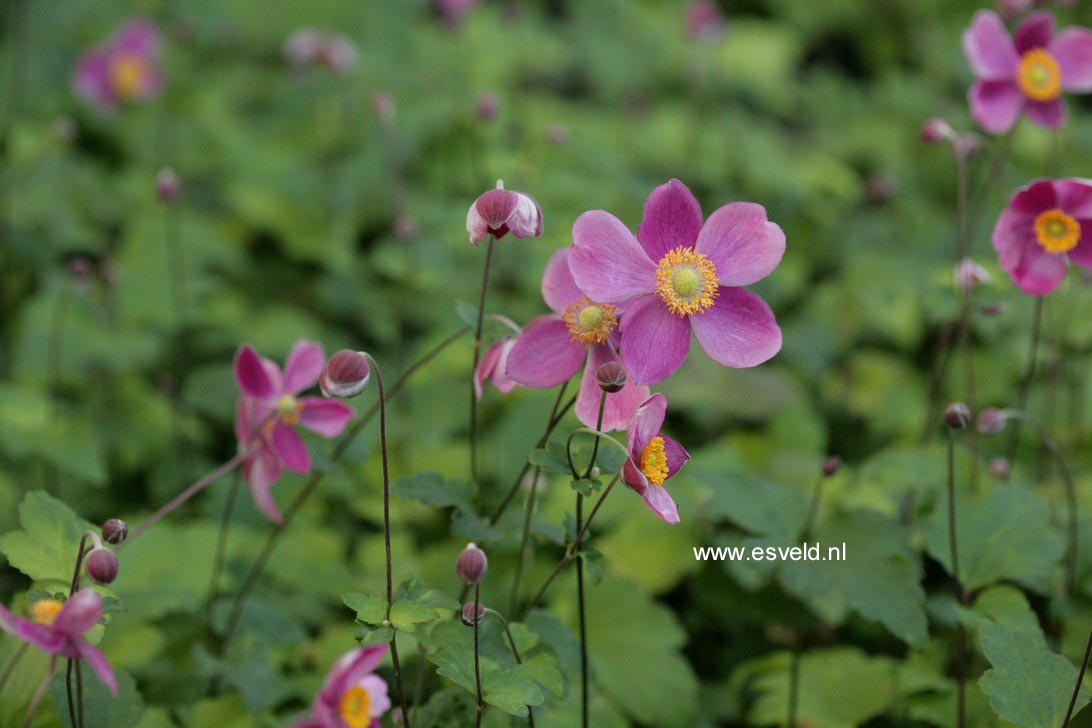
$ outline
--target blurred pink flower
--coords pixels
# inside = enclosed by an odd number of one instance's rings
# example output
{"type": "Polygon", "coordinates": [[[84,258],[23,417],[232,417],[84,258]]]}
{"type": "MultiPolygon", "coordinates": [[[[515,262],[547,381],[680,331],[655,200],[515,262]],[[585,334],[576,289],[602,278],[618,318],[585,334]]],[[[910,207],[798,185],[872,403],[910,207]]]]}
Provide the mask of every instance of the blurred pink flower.
{"type": "Polygon", "coordinates": [[[386,653],[386,646],[372,646],[355,649],[342,656],[332,668],[314,702],[310,716],[294,724],[294,728],[378,728],[380,724],[379,718],[391,708],[387,683],[373,671],[386,653]]]}
{"type": "Polygon", "coordinates": [[[723,13],[715,0],[693,0],[686,9],[685,22],[688,35],[693,39],[699,41],[709,41],[717,39],[724,34],[727,26],[723,13]]]}
{"type": "Polygon", "coordinates": [[[336,73],[344,73],[355,67],[358,59],[358,52],[354,44],[345,36],[325,32],[312,28],[301,28],[291,34],[285,42],[283,53],[287,62],[294,68],[300,69],[310,66],[318,66],[326,68],[336,73]]]}
{"type": "Polygon", "coordinates": [[[629,457],[623,466],[622,477],[623,482],[642,497],[647,507],[659,518],[669,524],[680,522],[675,502],[664,486],[666,480],[674,476],[689,459],[689,454],[678,442],[660,432],[666,413],[667,401],[663,395],[657,393],[646,399],[637,409],[627,429],[627,446],[629,457]]]}
{"type": "Polygon", "coordinates": [[[480,0],[434,0],[434,4],[445,20],[452,27],[456,27],[462,22],[463,18],[479,4],[480,0]]]}
{"type": "Polygon", "coordinates": [[[73,89],[76,96],[94,107],[101,113],[112,113],[125,103],[147,101],[159,94],[163,84],[159,63],[161,39],[156,24],[144,19],[132,19],[123,24],[107,42],[88,51],[79,59],[73,73],[73,89]]]}

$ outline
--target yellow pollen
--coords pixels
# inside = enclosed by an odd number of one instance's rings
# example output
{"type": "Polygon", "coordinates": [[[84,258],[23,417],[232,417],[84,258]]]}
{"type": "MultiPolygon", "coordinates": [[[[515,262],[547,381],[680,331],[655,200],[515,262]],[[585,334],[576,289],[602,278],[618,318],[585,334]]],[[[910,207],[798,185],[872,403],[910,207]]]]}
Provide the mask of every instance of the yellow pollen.
{"type": "Polygon", "coordinates": [[[110,67],[110,80],[112,88],[119,98],[128,100],[138,96],[144,87],[147,75],[147,68],[143,59],[135,54],[123,54],[116,57],[110,67]]]}
{"type": "Polygon", "coordinates": [[[298,423],[301,415],[302,407],[296,398],[291,395],[284,395],[277,401],[277,409],[280,414],[280,420],[287,425],[294,425],[298,423]]]}
{"type": "Polygon", "coordinates": [[[1081,239],[1081,228],[1076,219],[1059,209],[1053,209],[1041,213],[1034,222],[1034,228],[1038,242],[1043,249],[1052,254],[1063,254],[1075,248],[1081,239]]]}
{"type": "Polygon", "coordinates": [[[354,686],[344,693],[339,704],[339,714],[348,728],[368,728],[372,723],[371,706],[371,698],[367,690],[360,686],[354,686]]]}
{"type": "Polygon", "coordinates": [[[52,626],[63,606],[60,601],[52,599],[41,599],[33,604],[31,611],[32,620],[37,624],[48,627],[52,626]]]}
{"type": "Polygon", "coordinates": [[[680,316],[687,316],[702,312],[712,306],[719,292],[719,288],[715,266],[707,256],[687,247],[681,246],[670,251],[661,258],[656,272],[657,284],[656,291],[670,311],[680,316]]]}
{"type": "Polygon", "coordinates": [[[658,486],[662,486],[667,477],[669,470],[667,458],[665,451],[665,442],[663,437],[657,436],[652,439],[643,449],[640,456],[639,468],[651,484],[658,486]]]}
{"type": "Polygon", "coordinates": [[[570,303],[564,312],[563,317],[567,324],[570,335],[574,341],[578,341],[587,344],[600,344],[605,342],[611,333],[617,326],[618,307],[610,304],[598,304],[585,297],[570,303]]]}
{"type": "Polygon", "coordinates": [[[1021,58],[1017,72],[1017,82],[1020,88],[1027,97],[1035,101],[1042,102],[1052,101],[1060,96],[1062,88],[1060,67],[1054,57],[1046,50],[1040,48],[1027,51],[1021,58]]]}

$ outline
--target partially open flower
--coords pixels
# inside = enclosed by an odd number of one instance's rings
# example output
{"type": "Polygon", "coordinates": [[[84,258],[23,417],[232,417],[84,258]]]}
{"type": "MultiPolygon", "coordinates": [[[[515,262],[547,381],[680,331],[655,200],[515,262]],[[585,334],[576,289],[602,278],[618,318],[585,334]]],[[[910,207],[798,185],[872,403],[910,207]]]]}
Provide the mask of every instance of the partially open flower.
{"type": "Polygon", "coordinates": [[[989,282],[990,278],[989,272],[970,258],[963,258],[956,266],[954,272],[954,278],[956,286],[963,291],[969,291],[983,283],[989,282]]]}
{"type": "Polygon", "coordinates": [[[932,118],[925,122],[920,133],[921,139],[925,142],[931,144],[939,144],[951,142],[955,137],[955,132],[947,121],[939,118],[932,118]]]}
{"type": "Polygon", "coordinates": [[[326,32],[311,28],[302,28],[291,34],[285,42],[283,52],[286,61],[295,68],[303,68],[309,66],[320,66],[336,73],[343,73],[349,71],[356,65],[358,58],[357,49],[349,39],[344,36],[326,32]]]}
{"type": "Polygon", "coordinates": [[[85,558],[84,563],[87,574],[95,583],[102,585],[109,585],[116,579],[119,569],[118,557],[110,549],[99,547],[91,550],[85,558]]]}
{"type": "Polygon", "coordinates": [[[326,397],[349,398],[359,395],[366,387],[370,378],[370,367],[366,358],[363,353],[345,349],[337,351],[326,363],[319,378],[320,389],[326,397]]]}
{"type": "Polygon", "coordinates": [[[1009,460],[1003,457],[997,457],[990,461],[989,466],[990,473],[1000,481],[1004,481],[1008,479],[1011,471],[1011,464],[1009,460]]]}
{"type": "Polygon", "coordinates": [[[484,577],[488,569],[488,560],[485,553],[473,543],[469,543],[459,556],[455,567],[456,573],[467,585],[472,586],[479,584],[484,577]]]}
{"type": "Polygon", "coordinates": [[[985,408],[979,413],[977,421],[977,428],[980,433],[985,434],[997,434],[1003,431],[1007,424],[1008,416],[1004,411],[996,408],[985,408]]]}
{"type": "Polygon", "coordinates": [[[543,230],[542,214],[537,202],[530,196],[521,192],[505,190],[502,181],[498,181],[497,187],[482,194],[471,206],[468,211],[466,225],[470,240],[476,246],[491,235],[498,240],[510,232],[516,238],[536,237],[541,235],[543,230]]]}
{"type": "Polygon", "coordinates": [[[596,380],[600,388],[607,393],[616,393],[622,391],[627,381],[627,376],[624,366],[618,361],[607,361],[598,367],[596,374],[596,380]]]}
{"type": "Polygon", "coordinates": [[[156,194],[157,198],[160,202],[169,203],[173,202],[178,198],[180,191],[180,182],[176,173],[170,168],[164,168],[157,174],[156,181],[156,194]]]}
{"type": "Polygon", "coordinates": [[[486,350],[474,372],[474,389],[476,398],[480,400],[484,393],[484,385],[486,381],[490,381],[496,389],[503,394],[507,394],[520,384],[507,375],[507,370],[509,355],[517,341],[516,337],[506,337],[497,341],[486,350]]]}
{"type": "Polygon", "coordinates": [[[713,0],[693,0],[686,9],[685,22],[687,33],[693,40],[707,42],[717,39],[724,34],[727,24],[719,5],[713,0]]]}
{"type": "Polygon", "coordinates": [[[663,395],[657,393],[648,398],[636,411],[627,430],[627,447],[630,455],[623,467],[622,476],[623,482],[642,497],[647,507],[658,517],[667,523],[679,523],[679,517],[675,503],[664,485],[688,460],[690,456],[678,442],[660,432],[665,417],[667,402],[663,395]]]}
{"type": "Polygon", "coordinates": [[[830,477],[837,473],[842,464],[842,458],[836,455],[834,455],[827,458],[822,465],[822,474],[826,477],[830,477]]]}
{"type": "Polygon", "coordinates": [[[484,92],[479,95],[475,101],[475,111],[480,121],[487,122],[494,120],[500,111],[500,102],[497,96],[490,92],[484,92]]]}

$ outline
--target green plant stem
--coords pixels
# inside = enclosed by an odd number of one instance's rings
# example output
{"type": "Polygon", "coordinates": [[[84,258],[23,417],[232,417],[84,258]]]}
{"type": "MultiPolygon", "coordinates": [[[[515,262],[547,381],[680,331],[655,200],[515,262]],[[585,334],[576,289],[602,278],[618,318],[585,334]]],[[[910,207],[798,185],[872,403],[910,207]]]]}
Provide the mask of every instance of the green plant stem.
{"type": "MultiPolygon", "coordinates": [[[[78,659],[68,657],[66,669],[66,690],[67,706],[72,728],[83,728],[83,706],[82,683],[78,659]],[[73,699],[73,674],[74,668],[78,684],[75,703],[73,699]],[[78,705],[79,718],[77,723],[77,714],[76,705],[78,705]]],[[[82,534],[79,544],[68,596],[70,599],[79,587],[82,566],[84,558],[87,552],[86,546],[88,539],[97,542],[97,536],[90,531],[86,531],[82,534]]]]}
{"type": "Polygon", "coordinates": [[[23,643],[17,650],[15,654],[8,663],[0,677],[0,690],[2,690],[4,685],[13,673],[16,667],[29,648],[30,643],[23,643]]]}
{"type": "MultiPolygon", "coordinates": [[[[966,603],[966,594],[961,580],[958,556],[955,481],[955,435],[949,430],[948,437],[947,475],[948,509],[948,525],[953,584],[958,602],[962,605],[966,603]]],[[[956,666],[957,672],[957,728],[963,728],[965,724],[965,681],[966,641],[965,630],[961,622],[957,622],[956,666]]]]}
{"type": "MultiPolygon", "coordinates": [[[[509,623],[502,614],[493,609],[485,608],[485,614],[495,616],[501,623],[508,640],[512,654],[517,664],[523,664],[522,656],[519,651],[515,640],[511,632],[509,623]]],[[[527,706],[528,710],[528,720],[530,728],[534,728],[535,724],[534,719],[533,706],[527,706]]]]}
{"type": "Polygon", "coordinates": [[[479,629],[481,618],[479,613],[480,603],[480,583],[474,585],[473,620],[473,638],[474,668],[476,692],[476,713],[475,724],[476,728],[480,728],[484,709],[484,703],[480,669],[479,629]]]}
{"type": "Polygon", "coordinates": [[[33,717],[56,671],[57,656],[51,657],[48,671],[36,690],[29,705],[23,721],[23,728],[30,728],[33,717]]]}
{"type": "Polygon", "coordinates": [[[1067,728],[1074,711],[1075,705],[1078,698],[1080,689],[1092,654],[1092,633],[1090,633],[1086,646],[1081,666],[1079,670],[1075,686],[1068,705],[1062,728],[1067,728]]]}
{"type": "Polygon", "coordinates": [[[798,701],[799,685],[799,675],[802,653],[799,634],[796,634],[794,641],[789,677],[788,716],[787,722],[788,728],[797,728],[798,701]]]}
{"type": "MultiPolygon", "coordinates": [[[[574,542],[578,562],[576,570],[579,619],[581,668],[581,706],[582,728],[589,728],[589,704],[586,605],[584,582],[584,572],[583,539],[584,531],[583,508],[584,495],[577,491],[575,507],[576,531],[574,542]]],[[[600,438],[596,435],[590,460],[583,477],[587,480],[595,466],[600,438]]],[[[595,431],[601,431],[604,414],[607,392],[603,391],[600,400],[595,431]]],[[[574,479],[578,477],[576,471],[572,466],[571,436],[566,450],[574,479]]]]}
{"type": "Polygon", "coordinates": [[[527,558],[530,545],[530,533],[537,496],[538,483],[541,475],[541,468],[536,466],[533,473],[531,484],[526,500],[520,547],[518,551],[514,574],[510,593],[509,606],[509,612],[515,612],[524,565],[527,558]]]}
{"type": "MultiPolygon", "coordinates": [[[[1040,296],[1035,298],[1031,334],[1031,341],[1025,373],[1020,383],[1017,400],[1016,409],[1022,412],[1027,412],[1031,386],[1035,377],[1042,323],[1045,297],[1040,296]]],[[[1014,466],[1018,452],[1020,433],[1020,420],[1016,420],[1012,429],[1009,440],[1007,457],[1010,463],[1014,466]]]]}
{"type": "Polygon", "coordinates": [[[488,239],[486,257],[484,264],[473,344],[473,361],[470,377],[470,415],[469,428],[470,472],[471,480],[476,488],[480,487],[478,483],[478,460],[477,456],[478,424],[478,417],[477,398],[474,383],[475,372],[480,360],[482,334],[484,318],[484,311],[487,297],[490,272],[495,243],[495,237],[491,234],[488,239]]]}
{"type": "Polygon", "coordinates": [[[206,622],[211,626],[212,611],[218,594],[221,575],[225,561],[230,528],[240,484],[240,472],[236,470],[229,490],[220,522],[208,594],[206,601],[206,622]]]}

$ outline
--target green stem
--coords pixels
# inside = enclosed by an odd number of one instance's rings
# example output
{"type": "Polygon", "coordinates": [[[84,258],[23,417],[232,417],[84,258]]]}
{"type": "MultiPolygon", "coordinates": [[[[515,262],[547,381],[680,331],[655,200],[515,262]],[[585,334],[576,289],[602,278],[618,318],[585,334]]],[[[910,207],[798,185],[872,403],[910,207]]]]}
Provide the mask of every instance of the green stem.
{"type": "Polygon", "coordinates": [[[232,480],[221,517],[208,594],[206,601],[206,622],[211,625],[212,612],[215,601],[219,594],[219,586],[225,559],[231,522],[240,485],[240,472],[236,471],[232,480]]]}
{"type": "MultiPolygon", "coordinates": [[[[948,437],[947,480],[948,502],[948,525],[953,584],[959,604],[966,604],[966,595],[960,576],[958,555],[955,483],[955,435],[949,430],[948,437]]],[[[957,617],[956,667],[957,671],[957,728],[963,728],[965,724],[965,664],[966,660],[965,629],[957,617]]]]}
{"type": "Polygon", "coordinates": [[[482,281],[473,344],[473,362],[470,379],[470,411],[469,434],[470,458],[470,472],[472,483],[478,488],[478,460],[477,456],[478,432],[478,417],[477,398],[474,383],[474,375],[480,359],[482,334],[491,265],[495,243],[495,237],[491,234],[488,239],[486,258],[484,263],[482,281]]]}
{"type": "MultiPolygon", "coordinates": [[[[1045,297],[1040,296],[1035,298],[1031,334],[1031,341],[1025,373],[1020,383],[1018,394],[1016,409],[1022,412],[1027,412],[1031,386],[1035,377],[1042,323],[1045,297]]],[[[1019,443],[1021,421],[1017,420],[1014,424],[1010,437],[1007,457],[1011,465],[1015,464],[1019,443]]]]}
{"type": "Polygon", "coordinates": [[[476,728],[480,728],[484,709],[484,703],[480,667],[479,630],[481,620],[479,611],[480,605],[480,583],[474,586],[473,627],[473,639],[474,669],[476,692],[476,715],[475,724],[476,728]]]}
{"type": "Polygon", "coordinates": [[[56,671],[57,656],[53,656],[50,661],[49,668],[44,678],[35,692],[29,705],[23,721],[23,728],[30,728],[35,713],[56,671]]]}
{"type": "Polygon", "coordinates": [[[1075,705],[1079,695],[1080,690],[1092,653],[1092,633],[1090,633],[1081,665],[1062,726],[1062,728],[1067,728],[1074,711],[1075,705]]]}

